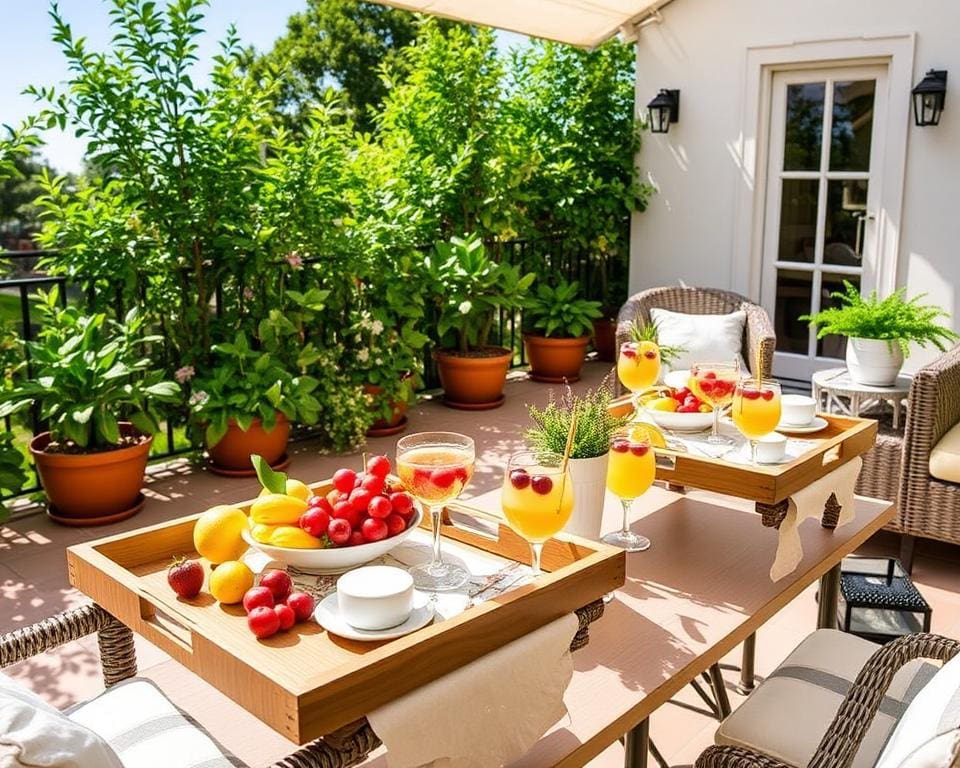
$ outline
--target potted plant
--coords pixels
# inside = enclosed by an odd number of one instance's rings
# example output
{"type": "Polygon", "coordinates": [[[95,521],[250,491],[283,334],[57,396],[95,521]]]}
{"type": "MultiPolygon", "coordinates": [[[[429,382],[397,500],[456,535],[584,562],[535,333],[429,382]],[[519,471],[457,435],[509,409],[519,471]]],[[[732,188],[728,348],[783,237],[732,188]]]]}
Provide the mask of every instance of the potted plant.
{"type": "Polygon", "coordinates": [[[530,329],[523,337],[529,363],[531,368],[530,375],[534,380],[552,383],[574,382],[579,380],[585,353],[590,340],[590,332],[593,319],[601,317],[600,302],[587,300],[579,297],[579,283],[561,279],[555,286],[545,283],[539,283],[535,296],[526,302],[524,310],[524,319],[530,329]]]}
{"type": "Polygon", "coordinates": [[[840,305],[823,310],[815,315],[800,317],[818,328],[818,338],[833,334],[847,337],[846,362],[852,380],[860,384],[876,386],[890,386],[895,382],[912,341],[922,347],[931,344],[945,352],[948,343],[960,338],[954,331],[935,321],[950,315],[938,306],[920,303],[926,294],[920,294],[908,300],[904,299],[906,289],[902,287],[881,301],[875,291],[863,298],[856,286],[844,280],[844,291],[831,293],[840,305]]]}
{"type": "MultiPolygon", "coordinates": [[[[17,494],[23,487],[27,480],[24,455],[16,445],[14,441],[14,436],[12,432],[0,433],[0,499],[6,496],[17,494]]],[[[0,502],[0,523],[4,522],[8,516],[7,508],[0,502]]]]}
{"type": "Polygon", "coordinates": [[[525,436],[533,449],[563,454],[573,414],[577,413],[577,426],[571,449],[569,467],[574,490],[574,510],[565,531],[594,540],[600,537],[610,439],[614,431],[626,423],[631,415],[612,416],[609,409],[614,397],[608,376],[601,385],[578,396],[568,386],[564,395],[557,401],[552,394],[546,407],[528,406],[528,412],[535,425],[526,431],[525,436]]]}
{"type": "Polygon", "coordinates": [[[58,308],[58,288],[37,295],[44,325],[36,341],[26,343],[34,371],[28,379],[17,380],[0,397],[0,419],[34,405],[50,429],[34,437],[29,447],[49,503],[48,514],[59,523],[83,526],[114,522],[135,514],[143,506],[141,487],[153,435],[159,430],[158,402],[176,402],[180,391],[177,383],[164,380],[148,355],[149,345],[162,339],[142,334],[143,320],[134,309],[118,322],[102,314],[84,315],[75,307],[58,308]]]}
{"type": "Polygon", "coordinates": [[[203,428],[203,438],[211,463],[210,469],[218,474],[247,477],[255,474],[250,461],[250,455],[261,455],[273,468],[284,467],[289,463],[286,451],[292,421],[311,425],[318,420],[320,406],[313,394],[319,383],[314,377],[293,375],[268,352],[252,349],[244,332],[238,332],[233,342],[217,344],[213,348],[214,369],[211,376],[194,379],[191,403],[196,425],[203,428]]]}
{"type": "Polygon", "coordinates": [[[527,292],[535,277],[534,273],[522,274],[519,267],[496,262],[488,256],[481,240],[474,236],[466,239],[453,238],[447,243],[438,244],[434,252],[425,258],[426,276],[437,319],[437,329],[441,347],[434,352],[447,406],[471,410],[481,410],[498,407],[504,401],[503,388],[513,354],[512,350],[488,344],[497,310],[514,311],[522,306],[527,292]]]}

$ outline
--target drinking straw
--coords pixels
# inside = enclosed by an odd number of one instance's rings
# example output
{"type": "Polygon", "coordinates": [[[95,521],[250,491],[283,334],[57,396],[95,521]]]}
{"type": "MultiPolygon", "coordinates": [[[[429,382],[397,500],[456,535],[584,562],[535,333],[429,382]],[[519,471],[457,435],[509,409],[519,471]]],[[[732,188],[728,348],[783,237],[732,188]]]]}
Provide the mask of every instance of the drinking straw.
{"type": "Polygon", "coordinates": [[[571,420],[561,464],[561,472],[566,473],[569,460],[572,449],[573,440],[576,432],[578,417],[578,411],[574,409],[571,415],[571,420]]]}
{"type": "Polygon", "coordinates": [[[756,355],[756,385],[758,391],[762,391],[762,350],[758,347],[756,355]]]}

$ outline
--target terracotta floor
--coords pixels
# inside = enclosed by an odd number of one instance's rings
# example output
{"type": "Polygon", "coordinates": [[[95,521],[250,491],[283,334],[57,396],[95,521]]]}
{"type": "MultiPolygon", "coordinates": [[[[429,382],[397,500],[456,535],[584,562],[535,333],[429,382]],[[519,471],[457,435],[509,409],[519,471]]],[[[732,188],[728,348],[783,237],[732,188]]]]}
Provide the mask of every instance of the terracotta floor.
{"type": "MultiPolygon", "coordinates": [[[[97,529],[70,529],[51,523],[42,513],[20,517],[0,528],[0,632],[9,631],[83,602],[83,598],[67,582],[64,547],[82,541],[188,514],[224,501],[251,497],[258,490],[254,480],[224,479],[194,468],[184,459],[152,471],[148,485],[148,502],[140,515],[124,523],[97,529]]],[[[154,679],[176,703],[188,710],[243,761],[252,766],[264,765],[294,749],[292,745],[148,643],[138,638],[138,657],[141,674],[154,679]]],[[[520,443],[527,420],[525,403],[545,404],[551,387],[529,381],[519,373],[508,383],[506,404],[500,409],[483,413],[467,413],[450,410],[435,402],[423,402],[411,412],[411,430],[450,429],[471,434],[478,440],[478,467],[470,491],[477,494],[498,486],[506,456],[520,443]]],[[[95,636],[6,669],[58,707],[64,707],[102,690],[95,636]]],[[[934,609],[933,631],[960,638],[960,549],[927,541],[920,547],[913,578],[934,609]]],[[[653,715],[650,732],[658,746],[671,764],[690,763],[711,741],[716,725],[689,687],[679,698],[653,715]]],[[[756,668],[759,677],[769,672],[815,625],[816,612],[812,587],[775,616],[759,634],[756,668]]],[[[291,474],[308,481],[328,476],[340,465],[358,462],[358,457],[322,457],[308,442],[295,445],[291,474]]],[[[884,534],[869,542],[864,551],[896,554],[897,538],[884,534]]],[[[584,380],[574,388],[597,385],[609,369],[601,363],[587,363],[584,380]]],[[[615,744],[590,765],[622,765],[622,750],[615,744]]],[[[739,653],[725,660],[731,667],[725,674],[734,707],[742,700],[733,690],[739,653]]],[[[392,454],[396,437],[370,441],[368,450],[392,454]]]]}

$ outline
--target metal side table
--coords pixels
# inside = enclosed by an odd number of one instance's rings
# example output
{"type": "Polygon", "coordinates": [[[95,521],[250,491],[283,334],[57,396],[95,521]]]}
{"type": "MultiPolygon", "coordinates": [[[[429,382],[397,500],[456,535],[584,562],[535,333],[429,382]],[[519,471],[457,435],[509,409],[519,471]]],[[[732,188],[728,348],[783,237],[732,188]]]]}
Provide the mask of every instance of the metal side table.
{"type": "Polygon", "coordinates": [[[844,367],[827,369],[814,373],[812,377],[812,395],[817,402],[819,410],[859,417],[863,411],[883,403],[889,404],[892,409],[892,426],[895,430],[900,428],[901,410],[908,396],[913,377],[906,375],[900,375],[893,386],[881,387],[859,384],[852,380],[847,369],[844,367]]]}

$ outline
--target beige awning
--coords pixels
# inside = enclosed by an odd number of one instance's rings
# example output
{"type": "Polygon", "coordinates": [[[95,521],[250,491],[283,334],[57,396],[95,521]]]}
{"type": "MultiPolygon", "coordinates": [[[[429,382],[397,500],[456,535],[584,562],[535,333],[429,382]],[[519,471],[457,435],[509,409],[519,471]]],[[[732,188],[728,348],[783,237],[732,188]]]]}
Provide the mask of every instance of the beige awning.
{"type": "Polygon", "coordinates": [[[592,48],[620,32],[628,39],[635,39],[633,25],[651,15],[670,0],[372,0],[381,4],[455,20],[512,31],[531,36],[567,43],[586,48],[592,48]]]}

